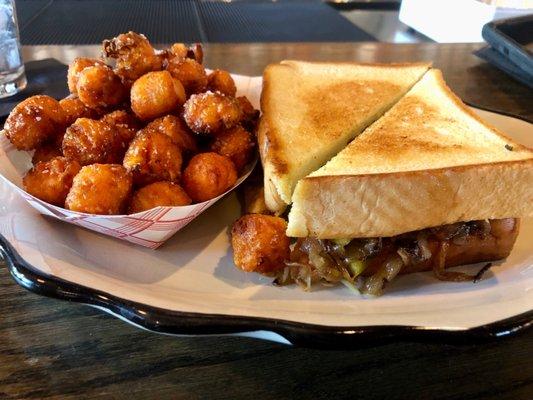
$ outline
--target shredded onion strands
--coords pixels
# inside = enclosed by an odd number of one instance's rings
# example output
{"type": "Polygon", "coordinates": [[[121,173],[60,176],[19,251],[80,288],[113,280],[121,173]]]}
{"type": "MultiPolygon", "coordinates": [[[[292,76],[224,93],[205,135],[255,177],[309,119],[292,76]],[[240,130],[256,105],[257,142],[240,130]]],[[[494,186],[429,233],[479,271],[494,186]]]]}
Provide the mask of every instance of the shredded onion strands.
{"type": "Polygon", "coordinates": [[[473,275],[457,271],[449,271],[445,269],[447,255],[450,245],[460,246],[468,243],[469,237],[474,235],[483,239],[492,233],[491,221],[485,220],[456,223],[404,234],[389,238],[368,238],[347,240],[323,240],[312,238],[298,239],[291,247],[290,260],[285,262],[285,267],[277,274],[274,284],[281,285],[295,283],[308,292],[317,282],[325,286],[331,286],[341,283],[354,292],[380,296],[385,286],[397,276],[404,267],[414,266],[425,262],[431,265],[435,277],[441,281],[464,282],[478,282],[491,265],[487,263],[477,274],[473,275]],[[370,266],[377,272],[364,278],[360,275],[370,266]]]}
{"type": "Polygon", "coordinates": [[[449,271],[445,270],[445,263],[447,251],[449,247],[449,241],[442,241],[439,248],[435,261],[433,265],[433,270],[434,274],[438,279],[442,281],[459,282],[463,282],[474,281],[478,274],[474,275],[470,275],[466,273],[462,272],[454,271],[449,271]]]}

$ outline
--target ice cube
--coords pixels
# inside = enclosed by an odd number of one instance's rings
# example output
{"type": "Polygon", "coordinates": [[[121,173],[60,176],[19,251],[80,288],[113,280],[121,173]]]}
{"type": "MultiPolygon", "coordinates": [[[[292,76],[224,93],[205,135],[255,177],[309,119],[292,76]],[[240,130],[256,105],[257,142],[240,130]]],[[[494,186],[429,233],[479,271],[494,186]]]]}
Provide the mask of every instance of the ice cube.
{"type": "Polygon", "coordinates": [[[16,69],[20,67],[21,63],[21,59],[19,51],[18,44],[16,39],[9,39],[0,43],[0,71],[4,71],[3,72],[16,69]]]}

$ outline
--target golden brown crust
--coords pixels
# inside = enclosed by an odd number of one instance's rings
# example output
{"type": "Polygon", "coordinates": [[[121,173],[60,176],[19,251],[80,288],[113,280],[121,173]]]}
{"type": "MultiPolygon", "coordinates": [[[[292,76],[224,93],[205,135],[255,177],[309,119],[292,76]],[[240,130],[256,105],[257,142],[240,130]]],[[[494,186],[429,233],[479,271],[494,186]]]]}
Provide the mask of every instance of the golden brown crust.
{"type": "Polygon", "coordinates": [[[99,64],[85,68],[79,72],[76,89],[78,97],[85,106],[97,110],[105,109],[119,104],[126,100],[127,96],[127,90],[123,85],[119,77],[115,74],[111,68],[105,65],[99,64]]]}
{"type": "Polygon", "coordinates": [[[228,96],[235,97],[237,89],[234,81],[230,74],[224,70],[216,69],[207,76],[207,86],[208,90],[214,91],[218,91],[228,96]]]}
{"type": "Polygon", "coordinates": [[[434,70],[439,83],[440,88],[446,93],[449,99],[453,101],[455,105],[465,113],[478,122],[486,126],[487,130],[488,129],[496,135],[501,137],[505,139],[508,143],[512,143],[515,149],[529,150],[533,150],[533,149],[515,142],[502,132],[492,126],[486,124],[481,117],[477,114],[460,99],[449,87],[446,83],[443,76],[442,71],[437,69],[432,69],[434,70]]]}
{"type": "Polygon", "coordinates": [[[270,64],[265,68],[263,76],[263,87],[260,98],[260,105],[262,113],[260,120],[258,132],[258,139],[262,150],[262,159],[264,159],[263,166],[267,163],[271,165],[276,174],[283,174],[287,173],[288,168],[287,164],[280,156],[281,147],[277,139],[280,133],[275,130],[275,123],[272,123],[268,118],[269,115],[273,114],[266,99],[272,96],[271,81],[270,75],[273,67],[279,64],[270,64]]]}
{"type": "Polygon", "coordinates": [[[224,156],[228,157],[234,164],[238,172],[242,172],[244,168],[252,159],[254,154],[253,150],[255,146],[254,140],[254,136],[240,125],[239,125],[232,128],[219,132],[209,147],[210,150],[224,156]]]}
{"type": "Polygon", "coordinates": [[[267,208],[278,215],[282,214],[288,205],[279,195],[275,185],[270,176],[275,173],[280,174],[286,173],[286,164],[282,165],[277,163],[275,155],[271,156],[269,155],[277,153],[270,147],[274,144],[269,143],[268,132],[268,121],[261,119],[259,123],[258,132],[258,139],[259,151],[264,171],[264,198],[267,208]]]}
{"type": "Polygon", "coordinates": [[[73,183],[65,202],[65,207],[73,211],[94,214],[112,215],[119,214],[123,212],[131,193],[132,185],[132,179],[131,175],[125,168],[120,165],[112,164],[93,164],[88,166],[83,167],[80,171],[74,178],[73,183]]]}
{"type": "Polygon", "coordinates": [[[257,133],[260,156],[264,171],[265,202],[269,210],[280,215],[285,209],[288,203],[282,200],[278,193],[275,185],[270,176],[286,174],[288,169],[287,164],[280,159],[279,154],[279,144],[276,139],[278,134],[271,132],[271,124],[266,115],[271,115],[270,108],[266,99],[271,96],[271,80],[270,76],[273,66],[278,64],[270,64],[265,68],[263,76],[263,87],[260,99],[260,105],[262,113],[259,123],[257,133]]]}
{"type": "Polygon", "coordinates": [[[36,149],[32,157],[32,163],[35,167],[36,163],[49,161],[54,158],[62,156],[62,151],[58,147],[53,144],[46,144],[36,149]]]}
{"type": "Polygon", "coordinates": [[[258,130],[259,148],[265,174],[265,197],[267,205],[272,212],[281,213],[291,201],[291,195],[297,181],[325,163],[366,127],[393,105],[423,74],[430,65],[426,63],[377,64],[343,63],[309,63],[289,60],[267,66],[263,75],[263,90],[261,94],[262,115],[258,130]]]}
{"type": "Polygon", "coordinates": [[[231,232],[232,236],[231,240],[234,256],[235,265],[247,272],[272,273],[285,267],[284,261],[289,258],[289,238],[285,236],[286,221],[282,218],[265,215],[255,214],[249,214],[241,217],[234,223],[231,232]]]}
{"type": "Polygon", "coordinates": [[[182,158],[181,149],[172,141],[170,137],[158,131],[145,131],[141,130],[136,135],[130,144],[123,160],[124,167],[132,174],[135,185],[141,186],[160,181],[178,182],[181,176],[182,158]]]}
{"type": "Polygon", "coordinates": [[[183,109],[183,118],[191,130],[197,133],[202,133],[215,134],[222,129],[226,128],[230,128],[236,125],[241,121],[243,114],[239,104],[236,99],[217,92],[215,93],[209,91],[202,93],[192,95],[185,103],[183,109]]]}
{"type": "Polygon", "coordinates": [[[122,140],[119,134],[108,124],[99,120],[94,120],[87,118],[78,118],[75,123],[68,127],[64,136],[62,144],[62,150],[64,155],[69,158],[77,160],[82,165],[88,165],[96,163],[100,163],[104,164],[111,163],[119,163],[122,159],[124,152],[122,140]]]}
{"type": "Polygon", "coordinates": [[[156,52],[144,35],[130,31],[119,35],[111,40],[104,40],[102,44],[103,46],[103,54],[107,57],[116,59],[115,73],[120,77],[124,84],[128,87],[137,79],[148,72],[161,70],[163,65],[163,59],[156,52]]]}
{"type": "Polygon", "coordinates": [[[192,158],[183,173],[182,185],[185,190],[192,200],[196,202],[201,202],[209,200],[222,194],[227,190],[234,185],[238,177],[237,171],[233,163],[229,158],[213,152],[199,153],[192,158]]]}
{"type": "Polygon", "coordinates": [[[19,150],[31,150],[36,148],[49,141],[53,140],[63,132],[66,125],[66,116],[58,101],[46,95],[36,95],[28,98],[18,104],[10,113],[4,125],[4,132],[6,136],[15,147],[19,150]]]}
{"type": "Polygon", "coordinates": [[[141,127],[141,122],[131,113],[125,110],[116,110],[112,112],[104,115],[100,119],[100,121],[104,122],[111,126],[118,133],[121,138],[123,150],[123,154],[126,151],[130,143],[134,137],[136,133],[141,127]]]}
{"type": "Polygon", "coordinates": [[[276,134],[271,131],[269,127],[268,121],[260,122],[260,127],[258,130],[258,135],[260,142],[264,145],[263,150],[265,161],[269,163],[277,174],[284,174],[288,172],[288,166],[286,162],[279,156],[280,148],[278,141],[276,139],[276,134]]]}
{"type": "Polygon", "coordinates": [[[160,206],[185,206],[191,204],[191,199],[180,186],[172,182],[160,181],[148,185],[134,192],[128,209],[128,213],[131,214],[142,212],[160,206]]]}
{"type": "Polygon", "coordinates": [[[132,111],[142,120],[151,120],[168,114],[177,110],[186,100],[185,89],[179,81],[172,77],[168,71],[153,71],[145,74],[135,81],[132,86],[130,94],[131,106],[132,111]]]}
{"type": "Polygon", "coordinates": [[[69,91],[74,94],[78,93],[77,92],[77,84],[79,73],[84,69],[91,66],[104,64],[102,60],[93,59],[89,58],[78,57],[73,60],[69,65],[67,75],[67,80],[69,91]]]}
{"type": "Polygon", "coordinates": [[[60,100],[59,103],[61,107],[65,113],[66,121],[66,125],[70,125],[74,123],[78,118],[97,118],[99,115],[97,111],[93,109],[89,108],[83,104],[79,98],[72,95],[68,97],[60,100]]]}
{"type": "Polygon", "coordinates": [[[257,121],[260,114],[259,110],[256,110],[246,96],[240,96],[235,98],[236,99],[241,109],[243,115],[241,123],[246,129],[252,132],[255,132],[257,127],[257,121]]]}
{"type": "Polygon", "coordinates": [[[46,161],[39,162],[23,177],[23,185],[25,190],[32,195],[48,203],[63,207],[68,193],[72,185],[74,178],[81,168],[80,164],[74,160],[70,160],[64,157],[59,156],[46,161]]]}
{"type": "Polygon", "coordinates": [[[206,90],[208,83],[208,79],[204,67],[199,63],[192,59],[185,58],[187,59],[170,59],[166,70],[169,71],[173,78],[179,80],[186,90],[187,95],[204,92],[206,90]]]}
{"type": "Polygon", "coordinates": [[[198,145],[196,140],[196,136],[188,127],[181,117],[173,115],[166,115],[168,116],[161,117],[149,123],[144,129],[144,131],[158,131],[170,137],[172,141],[178,145],[185,154],[195,154],[198,150],[198,145]]]}

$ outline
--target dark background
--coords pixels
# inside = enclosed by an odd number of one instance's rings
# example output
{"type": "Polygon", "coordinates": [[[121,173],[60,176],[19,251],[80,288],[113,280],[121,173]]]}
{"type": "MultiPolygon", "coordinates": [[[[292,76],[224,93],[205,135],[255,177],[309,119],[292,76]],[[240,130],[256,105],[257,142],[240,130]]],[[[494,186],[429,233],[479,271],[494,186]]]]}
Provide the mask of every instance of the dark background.
{"type": "Polygon", "coordinates": [[[218,1],[184,0],[175,1],[167,0],[16,0],[22,45],[53,44],[99,44],[103,38],[109,38],[130,30],[145,34],[154,43],[170,43],[174,41],[191,42],[261,42],[371,41],[376,40],[345,18],[334,8],[319,0],[282,0],[274,2],[267,0],[238,1],[229,3],[218,1]]]}

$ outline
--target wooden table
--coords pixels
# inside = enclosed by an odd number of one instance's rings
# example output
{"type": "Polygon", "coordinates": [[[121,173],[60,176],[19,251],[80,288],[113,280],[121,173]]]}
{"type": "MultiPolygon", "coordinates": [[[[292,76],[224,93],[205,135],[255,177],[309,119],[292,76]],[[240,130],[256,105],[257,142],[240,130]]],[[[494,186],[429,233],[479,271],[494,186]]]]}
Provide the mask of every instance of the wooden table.
{"type": "MultiPolygon", "coordinates": [[[[326,398],[487,399],[533,399],[533,331],[497,342],[463,345],[449,345],[400,342],[348,351],[326,351],[288,347],[284,345],[236,337],[204,337],[174,338],[141,331],[89,307],[43,298],[23,290],[12,281],[6,268],[0,267],[0,399],[79,399],[83,398],[144,399],[148,398],[195,399],[215,398],[234,399],[265,398],[269,399],[326,398]]],[[[266,64],[286,58],[313,60],[351,60],[374,62],[433,60],[435,66],[441,68],[450,87],[465,100],[478,106],[513,114],[533,121],[533,92],[470,54],[478,45],[447,45],[429,44],[403,45],[363,43],[359,44],[272,44],[208,45],[206,64],[244,74],[260,74],[266,64]]],[[[97,55],[99,50],[96,46],[52,46],[48,47],[24,47],[25,60],[53,57],[65,62],[78,55],[97,55]]]]}

